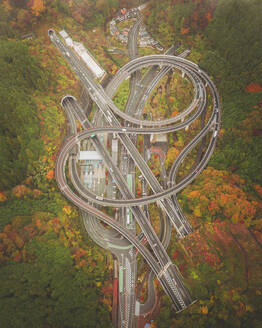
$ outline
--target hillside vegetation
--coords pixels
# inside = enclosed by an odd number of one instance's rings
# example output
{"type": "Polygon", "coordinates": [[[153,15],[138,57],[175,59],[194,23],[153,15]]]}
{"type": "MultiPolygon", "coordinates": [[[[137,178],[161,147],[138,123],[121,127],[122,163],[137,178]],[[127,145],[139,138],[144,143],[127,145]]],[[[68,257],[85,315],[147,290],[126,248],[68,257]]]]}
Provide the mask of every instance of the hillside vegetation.
{"type": "MultiPolygon", "coordinates": [[[[67,15],[65,11],[67,4],[62,1],[15,1],[11,0],[0,3],[0,109],[1,113],[0,128],[1,143],[0,214],[0,277],[6,282],[0,292],[0,320],[2,328],[19,327],[111,327],[110,311],[112,286],[109,280],[109,272],[106,266],[106,253],[101,251],[87,237],[76,210],[70,206],[59,191],[54,180],[54,170],[56,153],[66,130],[65,119],[59,104],[62,96],[68,93],[78,95],[80,91],[79,83],[48,38],[47,31],[50,26],[60,30],[62,24],[74,25],[73,18],[67,15]],[[21,40],[21,36],[29,32],[34,32],[33,40],[21,40]]],[[[79,31],[79,23],[75,21],[76,27],[79,31]]]]}
{"type": "MultiPolygon", "coordinates": [[[[261,312],[261,268],[262,184],[261,164],[262,160],[262,61],[261,34],[262,22],[260,13],[262,9],[261,1],[230,0],[208,1],[165,0],[160,2],[151,0],[145,12],[145,22],[153,34],[164,44],[170,45],[176,41],[180,41],[183,48],[191,48],[189,59],[195,62],[209,74],[218,88],[222,102],[222,127],[218,144],[207,169],[189,186],[179,196],[181,204],[197,231],[184,241],[172,243],[169,249],[170,255],[174,258],[198,302],[186,311],[178,315],[171,314],[169,300],[163,297],[162,306],[157,322],[157,327],[246,327],[250,326],[258,328],[262,325],[261,312]]],[[[179,150],[185,145],[185,133],[179,135],[172,149],[179,150]]]]}
{"type": "Polygon", "coordinates": [[[1,163],[0,184],[0,190],[7,189],[17,184],[25,178],[30,163],[38,159],[40,155],[42,146],[42,141],[39,137],[39,122],[36,113],[36,104],[33,98],[34,89],[43,90],[47,89],[47,79],[35,57],[30,56],[29,51],[27,46],[21,42],[9,41],[2,40],[0,43],[0,95],[1,135],[0,144],[1,150],[0,159],[1,163]]]}
{"type": "Polygon", "coordinates": [[[225,169],[239,174],[247,180],[248,188],[254,183],[262,184],[261,166],[262,158],[262,149],[261,102],[262,78],[261,74],[262,66],[261,58],[262,58],[261,36],[262,21],[260,15],[262,4],[260,0],[224,0],[214,1],[208,0],[190,1],[176,0],[165,0],[160,2],[151,0],[145,13],[147,26],[165,44],[171,45],[175,41],[181,41],[184,47],[190,47],[192,52],[189,58],[198,63],[214,80],[221,95],[223,107],[223,116],[222,127],[225,132],[219,143],[219,149],[212,158],[211,165],[219,169],[225,169]]]}

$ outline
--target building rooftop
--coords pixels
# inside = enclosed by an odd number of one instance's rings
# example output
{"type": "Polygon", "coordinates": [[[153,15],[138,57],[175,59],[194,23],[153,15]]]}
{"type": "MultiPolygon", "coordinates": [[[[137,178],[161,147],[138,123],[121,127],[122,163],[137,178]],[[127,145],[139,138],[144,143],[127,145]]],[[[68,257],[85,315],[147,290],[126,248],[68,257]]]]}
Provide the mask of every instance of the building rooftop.
{"type": "Polygon", "coordinates": [[[62,30],[58,33],[64,38],[65,38],[69,37],[68,33],[64,30],[62,30]]]}
{"type": "Polygon", "coordinates": [[[151,134],[151,135],[150,139],[151,143],[157,143],[155,142],[162,143],[160,142],[167,143],[167,135],[165,134],[151,134]]]}
{"type": "Polygon", "coordinates": [[[94,160],[96,161],[101,160],[103,159],[101,155],[96,151],[80,151],[79,160],[94,160]]]}
{"type": "Polygon", "coordinates": [[[101,78],[105,75],[105,71],[95,60],[82,43],[76,42],[71,39],[68,34],[65,30],[61,30],[59,33],[64,39],[67,45],[73,48],[76,52],[82,59],[87,65],[88,67],[91,71],[97,78],[101,78]]]}

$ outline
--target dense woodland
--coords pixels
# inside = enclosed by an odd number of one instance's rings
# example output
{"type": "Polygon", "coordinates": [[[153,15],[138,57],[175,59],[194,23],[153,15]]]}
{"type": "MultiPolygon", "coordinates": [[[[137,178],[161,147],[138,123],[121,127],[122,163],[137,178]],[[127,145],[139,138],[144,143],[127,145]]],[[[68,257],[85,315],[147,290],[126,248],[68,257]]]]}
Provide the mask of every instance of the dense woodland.
{"type": "MultiPolygon", "coordinates": [[[[58,30],[64,27],[75,38],[84,42],[108,71],[113,74],[127,59],[120,55],[109,55],[105,38],[106,24],[119,8],[136,6],[141,1],[105,0],[67,1],[57,0],[2,0],[0,4],[0,158],[0,273],[2,284],[0,290],[0,327],[112,327],[110,318],[112,285],[109,272],[110,266],[106,265],[106,252],[100,249],[86,236],[76,209],[69,204],[60,193],[54,180],[55,156],[66,130],[64,115],[59,105],[62,95],[70,93],[79,96],[82,89],[68,66],[48,39],[47,29],[52,27],[58,30]],[[34,40],[21,40],[21,35],[34,32],[34,40]]],[[[261,255],[262,247],[262,174],[261,170],[262,154],[262,18],[262,2],[258,0],[149,0],[143,16],[148,29],[166,48],[175,42],[180,41],[182,49],[190,48],[191,52],[189,59],[197,63],[212,77],[218,88],[223,105],[221,130],[217,148],[208,166],[196,180],[178,196],[181,206],[197,231],[183,241],[173,240],[168,251],[181,271],[192,294],[199,301],[178,316],[172,312],[169,301],[165,296],[161,296],[161,308],[154,325],[158,327],[227,327],[231,328],[262,327],[262,297],[261,255]]],[[[191,133],[180,132],[172,142],[166,162],[167,169],[189,138],[191,133]]]]}

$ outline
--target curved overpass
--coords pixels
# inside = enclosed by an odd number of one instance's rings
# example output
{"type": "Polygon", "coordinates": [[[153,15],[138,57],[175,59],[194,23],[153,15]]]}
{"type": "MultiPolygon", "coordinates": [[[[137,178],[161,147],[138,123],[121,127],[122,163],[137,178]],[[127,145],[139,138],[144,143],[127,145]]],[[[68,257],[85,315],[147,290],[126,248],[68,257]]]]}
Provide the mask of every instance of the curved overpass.
{"type": "MultiPolygon", "coordinates": [[[[173,211],[174,216],[178,216],[175,207],[168,201],[168,197],[172,196],[192,182],[205,166],[214,149],[220,122],[220,107],[218,95],[214,85],[205,73],[196,65],[182,58],[165,55],[154,55],[135,59],[119,70],[108,89],[108,93],[93,81],[81,62],[75,56],[71,50],[65,47],[53,31],[49,30],[49,36],[54,43],[61,51],[75,71],[104,115],[110,123],[111,127],[92,128],[85,117],[81,115],[81,111],[77,110],[77,105],[72,97],[65,97],[62,102],[63,107],[72,106],[75,115],[86,131],[74,135],[68,138],[58,154],[56,165],[56,178],[60,189],[66,197],[83,211],[90,213],[109,225],[121,234],[137,248],[158,278],[163,288],[171,298],[177,311],[182,310],[191,303],[191,298],[183,283],[181,276],[176,268],[171,262],[157,236],[145,222],[138,205],[146,204],[155,201],[163,201],[162,206],[169,205],[168,212],[173,211]],[[97,196],[83,187],[75,169],[75,146],[88,137],[95,134],[108,132],[117,133],[119,137],[147,180],[155,194],[138,200],[126,190],[126,185],[121,179],[121,171],[118,180],[118,188],[127,196],[122,200],[98,199],[97,196]],[[176,117],[155,122],[151,121],[143,121],[125,114],[116,107],[111,99],[113,95],[113,91],[126,78],[141,68],[155,65],[174,67],[186,73],[191,79],[195,89],[195,95],[191,105],[176,117]],[[183,128],[195,120],[204,110],[206,102],[206,91],[203,81],[207,85],[213,97],[213,108],[211,116],[207,124],[181,153],[170,173],[170,179],[174,178],[180,164],[197,143],[211,131],[213,132],[207,151],[195,171],[188,175],[183,180],[164,191],[148,170],[148,166],[130,143],[129,134],[139,134],[166,133],[178,130],[183,128]],[[107,215],[92,206],[70,189],[66,181],[65,172],[66,161],[70,155],[71,173],[75,187],[81,196],[101,205],[120,206],[132,206],[132,210],[150,244],[155,257],[148,250],[137,237],[107,215]],[[129,122],[138,125],[138,127],[121,127],[114,115],[116,114],[129,122]],[[191,115],[185,122],[174,125],[177,121],[182,120],[191,115]]],[[[182,227],[186,226],[186,222],[177,218],[175,224],[178,230],[182,227]]],[[[114,171],[118,172],[116,167],[112,167],[112,177],[116,178],[114,171]]],[[[103,153],[104,159],[109,154],[103,153]]],[[[182,236],[188,233],[186,229],[182,236]]]]}

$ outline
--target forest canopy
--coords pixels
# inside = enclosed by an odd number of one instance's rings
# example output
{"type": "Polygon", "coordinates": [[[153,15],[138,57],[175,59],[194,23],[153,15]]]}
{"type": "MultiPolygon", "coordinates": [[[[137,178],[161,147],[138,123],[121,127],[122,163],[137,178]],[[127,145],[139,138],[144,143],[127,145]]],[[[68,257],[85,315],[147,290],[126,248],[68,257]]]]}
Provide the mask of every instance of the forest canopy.
{"type": "Polygon", "coordinates": [[[19,183],[26,175],[27,166],[30,161],[38,159],[42,141],[38,138],[39,132],[39,124],[37,116],[36,107],[32,95],[35,90],[44,90],[46,87],[46,76],[43,72],[36,58],[31,56],[26,45],[21,42],[1,40],[0,43],[0,113],[1,117],[0,124],[0,146],[1,150],[0,157],[1,164],[0,183],[0,189],[7,189],[19,183]]]}
{"type": "Polygon", "coordinates": [[[214,155],[211,160],[211,165],[219,169],[226,169],[239,174],[246,180],[249,187],[252,183],[262,184],[261,166],[262,158],[262,128],[260,120],[254,118],[261,117],[261,111],[262,59],[262,21],[261,17],[262,5],[261,0],[221,0],[217,1],[205,0],[196,1],[192,0],[164,0],[160,2],[155,0],[150,0],[145,15],[145,22],[150,30],[165,43],[170,45],[178,40],[186,47],[191,48],[198,61],[199,65],[214,79],[222,100],[222,126],[225,130],[224,137],[220,139],[214,155]],[[249,126],[248,133],[243,133],[245,126],[249,126]],[[248,86],[257,86],[252,88],[250,93],[248,86]]]}

